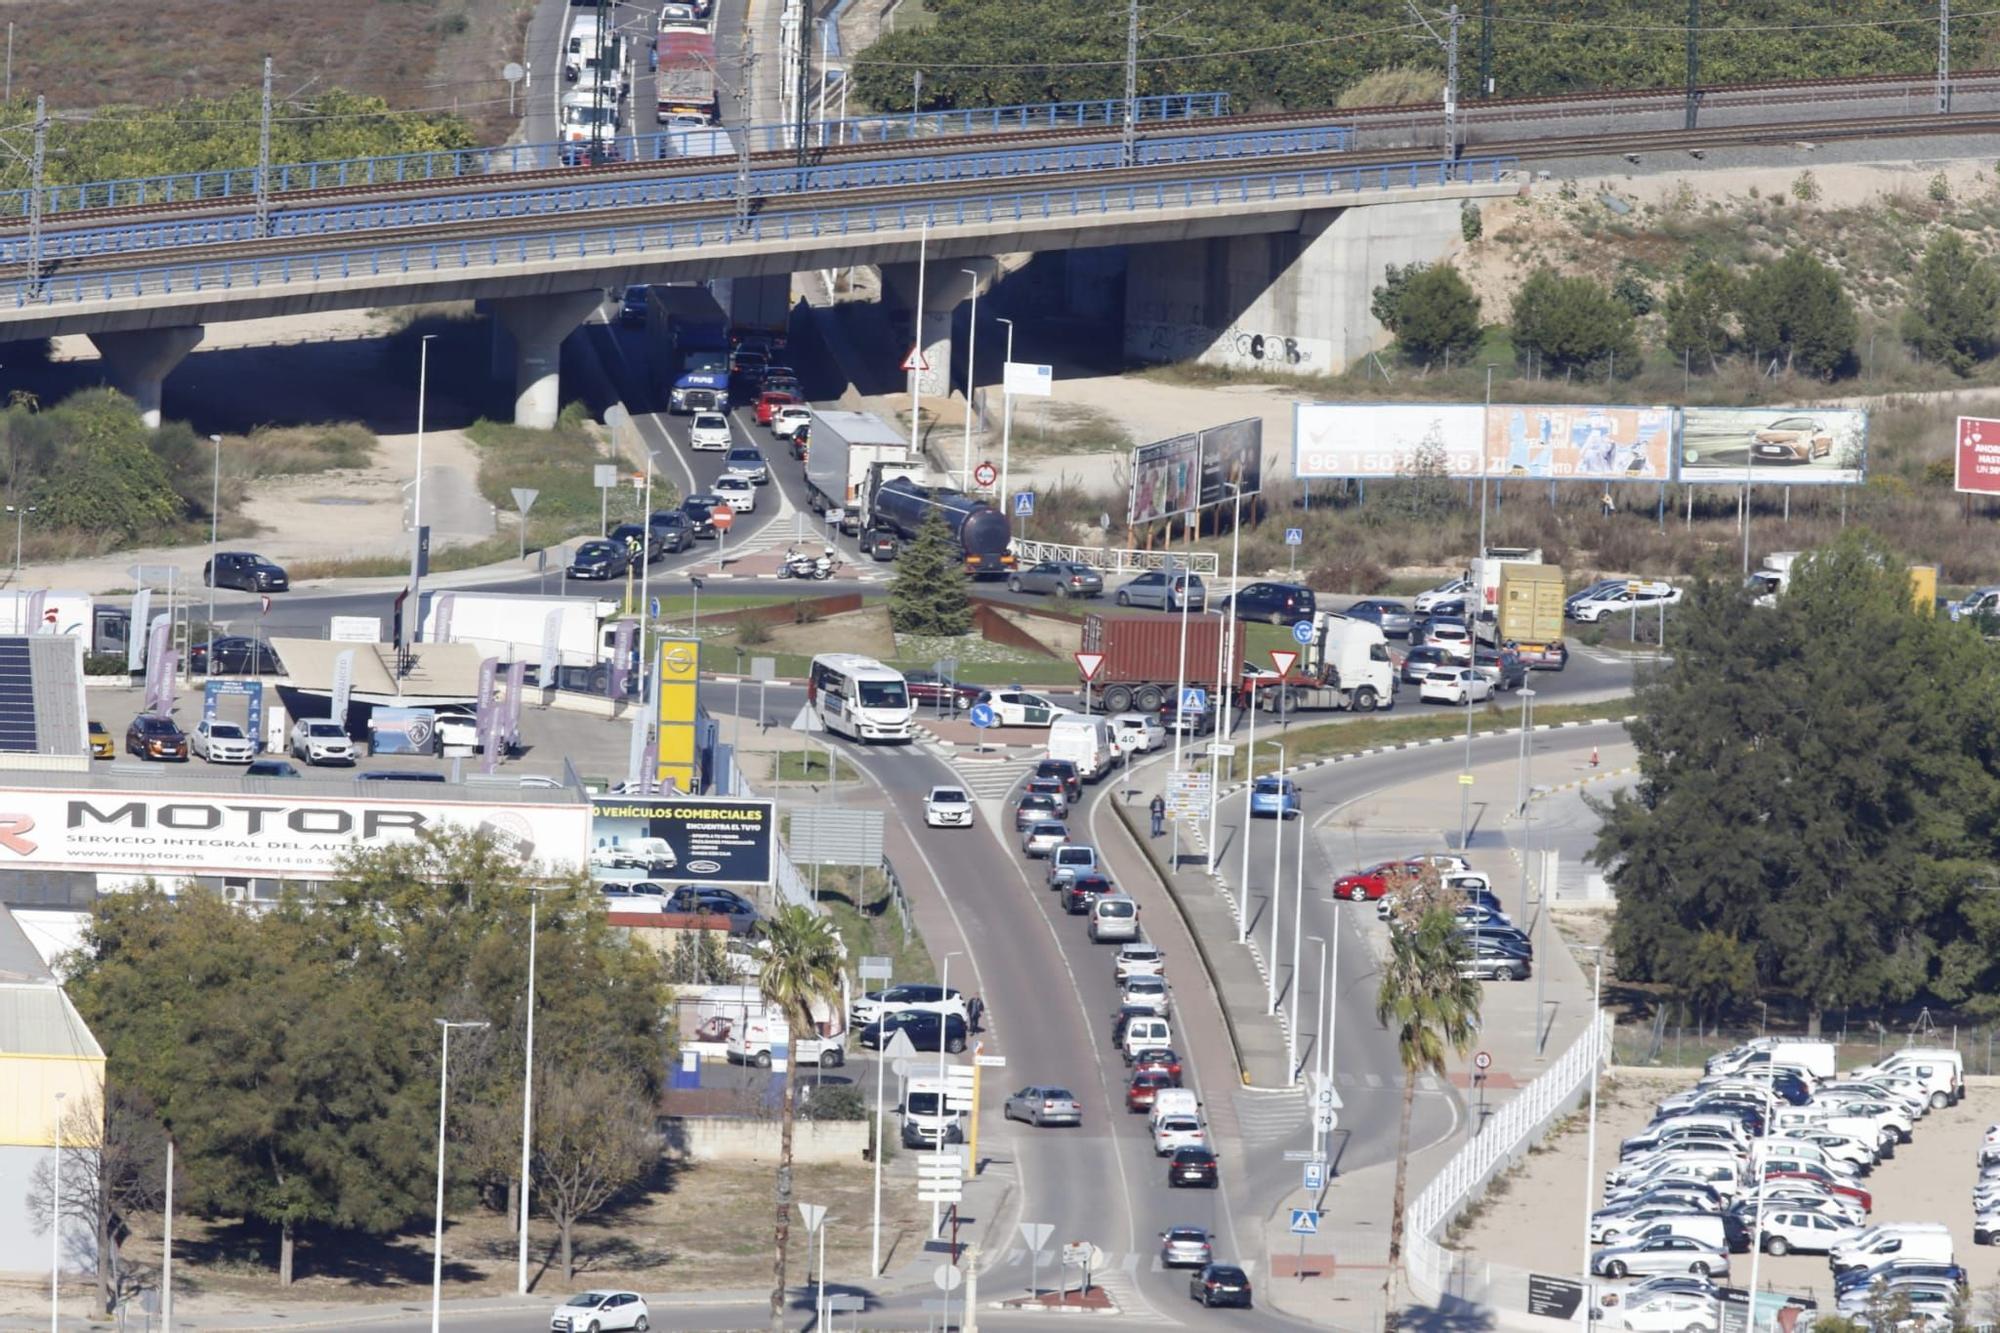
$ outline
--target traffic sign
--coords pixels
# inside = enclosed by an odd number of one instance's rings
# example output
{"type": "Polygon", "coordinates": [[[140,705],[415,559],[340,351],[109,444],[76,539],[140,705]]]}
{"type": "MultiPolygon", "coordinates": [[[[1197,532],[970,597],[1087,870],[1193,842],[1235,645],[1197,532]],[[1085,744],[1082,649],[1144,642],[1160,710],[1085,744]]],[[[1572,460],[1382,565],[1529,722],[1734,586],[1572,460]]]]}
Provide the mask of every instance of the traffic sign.
{"type": "Polygon", "coordinates": [[[1476,1070],[1483,1072],[1491,1068],[1492,1058],[1489,1052],[1483,1050],[1476,1053],[1473,1059],[1473,1065],[1476,1070]]]}
{"type": "Polygon", "coordinates": [[[919,346],[913,345],[910,351],[903,360],[900,367],[905,372],[915,371],[920,372],[929,372],[930,364],[919,346]]]}
{"type": "Polygon", "coordinates": [[[962,1199],[964,1163],[961,1152],[955,1150],[940,1152],[924,1152],[917,1154],[918,1182],[918,1200],[925,1202],[959,1203],[962,1199]]]}
{"type": "Polygon", "coordinates": [[[710,510],[710,520],[713,527],[719,532],[726,533],[733,524],[734,510],[728,504],[718,504],[710,510]]]}
{"type": "Polygon", "coordinates": [[[1302,1188],[1309,1192],[1316,1192],[1325,1188],[1325,1162],[1316,1160],[1304,1163],[1302,1188]]]}
{"type": "Polygon", "coordinates": [[[974,468],[973,478],[976,484],[983,489],[989,489],[994,486],[998,478],[998,471],[991,462],[982,462],[974,468]]]}
{"type": "Polygon", "coordinates": [[[1292,1234],[1303,1236],[1314,1236],[1318,1234],[1319,1219],[1321,1215],[1319,1211],[1310,1209],[1292,1209],[1291,1214],[1290,1230],[1292,1234]]]}
{"type": "Polygon", "coordinates": [[[974,1090],[975,1068],[967,1065],[954,1065],[947,1068],[945,1102],[947,1110],[955,1112],[971,1111],[974,1104],[974,1090]]]}
{"type": "Polygon", "coordinates": [[[1105,654],[1079,652],[1073,655],[1081,672],[1086,681],[1094,680],[1103,666],[1105,654]]]}
{"type": "Polygon", "coordinates": [[[1338,1115],[1334,1110],[1327,1108],[1320,1108],[1315,1111],[1314,1120],[1315,1128],[1322,1133],[1330,1133],[1338,1127],[1338,1115]]]}
{"type": "Polygon", "coordinates": [[[914,1058],[918,1053],[916,1048],[906,1029],[898,1027],[882,1054],[882,1058],[891,1061],[914,1058]]]}
{"type": "Polygon", "coordinates": [[[991,706],[983,703],[973,705],[969,712],[969,719],[976,728],[990,728],[997,725],[997,719],[991,706]]]}
{"type": "Polygon", "coordinates": [[[1280,678],[1287,677],[1298,659],[1299,655],[1296,651],[1282,650],[1271,650],[1269,655],[1280,678]]]}
{"type": "Polygon", "coordinates": [[[1027,1248],[1032,1252],[1039,1252],[1046,1244],[1053,1231],[1053,1224],[1041,1223],[1020,1223],[1018,1227],[1019,1234],[1027,1248]]]}
{"type": "Polygon", "coordinates": [[[1035,498],[1033,492],[1015,493],[1013,511],[1015,517],[1032,517],[1035,512],[1035,498]]]}
{"type": "Polygon", "coordinates": [[[1283,1152],[1283,1159],[1287,1161],[1300,1162],[1323,1162],[1327,1159],[1322,1151],[1318,1153],[1307,1149],[1293,1149],[1283,1152]]]}
{"type": "Polygon", "coordinates": [[[1302,620],[1293,624],[1291,633],[1295,641],[1302,645],[1310,644],[1314,636],[1312,620],[1302,620]]]}
{"type": "Polygon", "coordinates": [[[974,1063],[977,1067],[988,1068],[1002,1068],[1006,1066],[1006,1057],[1002,1055],[979,1054],[975,1056],[974,1063]]]}
{"type": "Polygon", "coordinates": [[[933,1276],[934,1285],[947,1293],[956,1289],[963,1283],[963,1276],[960,1270],[950,1263],[942,1263],[937,1266],[933,1276]]]}
{"type": "Polygon", "coordinates": [[[1207,697],[1204,689],[1186,685],[1181,689],[1178,712],[1200,714],[1207,712],[1207,697]]]}
{"type": "Polygon", "coordinates": [[[1474,785],[1475,780],[1472,774],[1467,773],[1458,774],[1458,783],[1463,786],[1469,786],[1474,785]]]}
{"type": "MultiPolygon", "coordinates": [[[[893,963],[890,956],[865,955],[860,957],[857,970],[859,978],[864,981],[873,980],[889,981],[893,975],[893,963]]],[[[894,1035],[903,1036],[907,1042],[907,1033],[899,1027],[894,1035]]]]}
{"type": "Polygon", "coordinates": [[[809,1234],[817,1232],[824,1219],[827,1210],[825,1206],[800,1202],[795,1204],[809,1234]]]}
{"type": "Polygon", "coordinates": [[[1297,546],[1302,544],[1302,528],[1286,528],[1284,536],[1284,543],[1289,546],[1297,546]]]}

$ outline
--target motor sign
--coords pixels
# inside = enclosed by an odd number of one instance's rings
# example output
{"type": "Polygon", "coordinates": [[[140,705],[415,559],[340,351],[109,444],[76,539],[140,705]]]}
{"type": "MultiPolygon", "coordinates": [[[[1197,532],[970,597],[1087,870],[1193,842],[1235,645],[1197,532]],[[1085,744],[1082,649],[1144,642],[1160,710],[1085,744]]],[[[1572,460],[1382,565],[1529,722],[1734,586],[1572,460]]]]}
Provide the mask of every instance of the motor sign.
{"type": "Polygon", "coordinates": [[[1281,678],[1288,676],[1300,655],[1294,651],[1271,650],[1269,654],[1275,669],[1281,678]]]}
{"type": "Polygon", "coordinates": [[[1292,635],[1296,642],[1302,645],[1310,644],[1313,639],[1313,623],[1309,620],[1303,620],[1295,623],[1292,627],[1292,635]]]}
{"type": "Polygon", "coordinates": [[[1106,656],[1100,653],[1077,652],[1074,656],[1080,671],[1086,681],[1094,680],[1101,670],[1106,656]]]}
{"type": "Polygon", "coordinates": [[[981,462],[974,470],[973,476],[976,484],[983,489],[989,489],[995,484],[998,478],[998,471],[991,462],[981,462]]]}

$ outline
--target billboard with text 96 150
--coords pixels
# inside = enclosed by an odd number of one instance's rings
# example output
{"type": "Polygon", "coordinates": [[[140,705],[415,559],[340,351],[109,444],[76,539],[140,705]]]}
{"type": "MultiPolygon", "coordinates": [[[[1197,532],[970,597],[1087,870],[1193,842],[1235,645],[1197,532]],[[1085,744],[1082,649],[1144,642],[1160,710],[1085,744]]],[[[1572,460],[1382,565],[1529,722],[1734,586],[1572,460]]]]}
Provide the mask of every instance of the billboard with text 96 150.
{"type": "Polygon", "coordinates": [[[1295,474],[1301,479],[1430,477],[1475,478],[1480,475],[1484,420],[1484,407],[1476,404],[1378,404],[1302,403],[1295,405],[1294,428],[1295,474]]]}
{"type": "Polygon", "coordinates": [[[1691,407],[1684,409],[1676,477],[1682,483],[1858,484],[1865,476],[1867,413],[1859,409],[1777,407],[1765,408],[1691,407]]]}

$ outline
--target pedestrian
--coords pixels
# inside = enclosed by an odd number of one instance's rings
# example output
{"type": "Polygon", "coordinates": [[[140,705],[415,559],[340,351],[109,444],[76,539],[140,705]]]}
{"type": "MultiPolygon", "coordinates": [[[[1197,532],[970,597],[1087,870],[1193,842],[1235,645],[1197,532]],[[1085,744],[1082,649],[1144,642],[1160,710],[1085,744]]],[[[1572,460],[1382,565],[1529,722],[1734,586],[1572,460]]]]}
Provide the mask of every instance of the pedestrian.
{"type": "Polygon", "coordinates": [[[967,1000],[968,1022],[971,1031],[976,1032],[981,1031],[981,1022],[984,1009],[983,1000],[975,994],[967,1000]]]}
{"type": "Polygon", "coordinates": [[[1600,501],[1602,515],[1607,518],[1616,513],[1616,503],[1611,492],[1608,488],[1603,494],[1600,501]]]}
{"type": "Polygon", "coordinates": [[[1156,838],[1163,836],[1166,811],[1166,804],[1162,795],[1156,795],[1151,802],[1149,808],[1151,819],[1151,837],[1156,838]]]}

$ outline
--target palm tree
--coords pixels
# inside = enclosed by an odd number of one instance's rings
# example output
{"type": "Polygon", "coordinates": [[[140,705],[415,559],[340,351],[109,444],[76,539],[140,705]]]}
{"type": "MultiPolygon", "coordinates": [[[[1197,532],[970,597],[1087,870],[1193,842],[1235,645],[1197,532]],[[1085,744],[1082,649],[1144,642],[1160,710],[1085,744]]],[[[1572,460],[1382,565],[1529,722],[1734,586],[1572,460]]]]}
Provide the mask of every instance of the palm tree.
{"type": "MultiPolygon", "coordinates": [[[[765,924],[767,951],[757,979],[761,993],[785,1018],[794,1043],[815,1030],[814,1008],[837,1005],[842,975],[842,947],[830,920],[799,906],[786,906],[765,924]]],[[[781,1123],[781,1157],[776,1180],[774,1284],[770,1307],[772,1333],[783,1333],[786,1328],[786,1275],[792,1201],[792,1173],[797,1059],[787,1060],[781,1123]]]]}
{"type": "Polygon", "coordinates": [[[1410,1130],[1416,1082],[1420,1073],[1444,1074],[1448,1052],[1461,1055],[1471,1046],[1479,1025],[1481,992],[1478,982],[1460,974],[1458,964],[1465,951],[1451,907],[1434,903],[1418,915],[1404,918],[1391,933],[1391,954],[1384,968],[1377,1000],[1377,1019],[1394,1033],[1404,1074],[1389,1242],[1389,1273],[1385,1283],[1385,1331],[1393,1333],[1398,1317],[1410,1130]]]}

